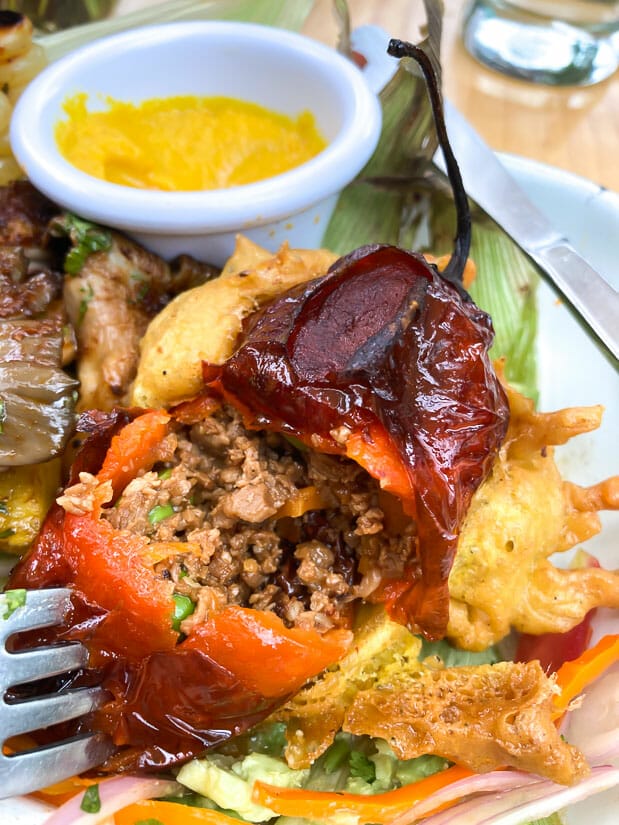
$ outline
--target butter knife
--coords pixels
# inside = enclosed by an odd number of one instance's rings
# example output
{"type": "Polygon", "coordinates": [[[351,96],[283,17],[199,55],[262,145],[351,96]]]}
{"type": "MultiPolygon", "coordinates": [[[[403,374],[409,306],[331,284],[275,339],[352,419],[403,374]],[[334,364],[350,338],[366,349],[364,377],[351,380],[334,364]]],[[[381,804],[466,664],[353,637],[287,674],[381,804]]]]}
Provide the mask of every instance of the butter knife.
{"type": "MultiPolygon", "coordinates": [[[[445,117],[449,139],[460,168],[465,189],[471,198],[506,231],[509,236],[531,257],[609,350],[615,359],[619,359],[619,294],[571,245],[568,240],[538,209],[528,198],[497,157],[454,106],[445,100],[445,117]]],[[[444,171],[444,163],[439,149],[433,161],[444,171]]]]}

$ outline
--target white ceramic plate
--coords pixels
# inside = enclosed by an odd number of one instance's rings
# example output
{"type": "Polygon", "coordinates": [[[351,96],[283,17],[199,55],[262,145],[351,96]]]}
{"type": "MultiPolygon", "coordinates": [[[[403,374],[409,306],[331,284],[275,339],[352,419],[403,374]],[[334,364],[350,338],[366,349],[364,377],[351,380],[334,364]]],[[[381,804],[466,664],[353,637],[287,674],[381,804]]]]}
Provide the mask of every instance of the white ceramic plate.
{"type": "MultiPolygon", "coordinates": [[[[602,426],[597,432],[580,436],[556,452],[563,477],[582,484],[589,484],[619,472],[619,374],[600,352],[596,345],[549,286],[543,283],[539,293],[540,324],[538,340],[540,408],[550,410],[572,405],[604,404],[605,410],[602,426]]],[[[511,156],[502,158],[528,195],[567,236],[575,246],[615,287],[619,289],[619,195],[602,189],[589,181],[547,166],[511,156]]],[[[566,816],[567,825],[616,825],[619,820],[619,787],[571,807],[566,816]]],[[[604,567],[619,568],[619,513],[602,513],[603,532],[586,543],[586,549],[598,557],[604,567]]],[[[600,616],[594,633],[619,632],[619,617],[608,612],[600,616]]]]}
{"type": "MultiPolygon", "coordinates": [[[[619,375],[549,286],[543,283],[539,293],[540,325],[538,341],[541,391],[540,408],[549,410],[567,406],[603,403],[607,407],[602,428],[593,434],[581,436],[558,452],[563,474],[569,479],[586,485],[619,472],[619,375]]],[[[575,246],[606,277],[619,288],[619,195],[604,191],[589,181],[547,166],[507,155],[503,160],[530,197],[566,234],[575,246]]],[[[580,803],[570,810],[566,818],[569,825],[616,825],[619,808],[619,788],[580,803]]],[[[586,544],[606,567],[619,567],[619,513],[604,514],[603,533],[586,544]]],[[[5,825],[38,825],[44,821],[47,809],[34,801],[15,800],[0,801],[0,824],[5,825]]],[[[608,614],[601,617],[595,633],[619,632],[619,617],[608,614]]]]}

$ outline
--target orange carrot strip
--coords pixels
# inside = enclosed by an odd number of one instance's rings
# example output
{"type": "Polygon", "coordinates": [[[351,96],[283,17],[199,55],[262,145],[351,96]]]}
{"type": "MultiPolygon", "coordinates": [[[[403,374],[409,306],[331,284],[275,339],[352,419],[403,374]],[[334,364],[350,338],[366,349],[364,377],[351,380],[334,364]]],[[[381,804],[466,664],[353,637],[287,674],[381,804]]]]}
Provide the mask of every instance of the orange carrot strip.
{"type": "Polygon", "coordinates": [[[557,684],[561,689],[561,693],[554,697],[555,713],[555,718],[561,716],[571,701],[583,691],[585,687],[591,683],[615,662],[619,661],[619,634],[605,636],[594,646],[575,659],[564,663],[557,672],[557,684]]]}
{"type": "Polygon", "coordinates": [[[214,810],[206,808],[193,807],[172,802],[153,800],[144,800],[128,806],[114,815],[115,825],[135,825],[139,822],[157,821],[164,825],[239,825],[239,820],[214,810]]]}
{"type": "Polygon", "coordinates": [[[280,815],[302,817],[312,820],[330,821],[335,814],[347,813],[358,816],[358,823],[377,823],[377,825],[386,825],[398,814],[405,812],[414,805],[426,799],[432,794],[453,783],[474,775],[471,771],[458,765],[418,781],[385,793],[371,795],[291,789],[276,787],[260,781],[255,781],[252,797],[254,802],[272,810],[280,815]]]}
{"type": "Polygon", "coordinates": [[[322,498],[318,489],[314,486],[310,486],[298,489],[294,497],[281,506],[276,515],[277,518],[289,517],[294,518],[300,517],[306,512],[312,510],[323,509],[326,505],[322,498]]]}

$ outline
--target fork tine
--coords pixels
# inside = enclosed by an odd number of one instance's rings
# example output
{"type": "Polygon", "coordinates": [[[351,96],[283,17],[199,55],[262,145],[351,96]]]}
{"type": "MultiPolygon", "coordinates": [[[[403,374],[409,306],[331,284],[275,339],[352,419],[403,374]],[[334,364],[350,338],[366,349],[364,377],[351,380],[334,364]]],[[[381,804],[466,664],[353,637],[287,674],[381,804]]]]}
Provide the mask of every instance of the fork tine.
{"type": "Polygon", "coordinates": [[[64,645],[43,647],[16,653],[9,653],[0,647],[0,689],[33,681],[86,667],[88,656],[86,648],[81,643],[72,643],[64,645]]]}
{"type": "Polygon", "coordinates": [[[101,706],[109,697],[109,693],[99,687],[92,687],[70,690],[57,694],[39,697],[16,703],[4,703],[4,708],[9,711],[3,732],[5,739],[17,734],[41,729],[82,716],[101,706]]]}
{"type": "Polygon", "coordinates": [[[113,751],[112,741],[101,733],[73,739],[49,747],[11,756],[0,755],[0,771],[2,775],[2,782],[0,786],[0,798],[4,798],[29,793],[95,767],[103,762],[113,751]]]}
{"type": "Polygon", "coordinates": [[[28,591],[25,605],[14,610],[7,618],[3,618],[5,611],[6,598],[0,595],[0,642],[4,643],[9,636],[16,633],[36,628],[49,626],[59,623],[70,606],[70,590],[66,588],[56,588],[37,591],[28,591]]]}

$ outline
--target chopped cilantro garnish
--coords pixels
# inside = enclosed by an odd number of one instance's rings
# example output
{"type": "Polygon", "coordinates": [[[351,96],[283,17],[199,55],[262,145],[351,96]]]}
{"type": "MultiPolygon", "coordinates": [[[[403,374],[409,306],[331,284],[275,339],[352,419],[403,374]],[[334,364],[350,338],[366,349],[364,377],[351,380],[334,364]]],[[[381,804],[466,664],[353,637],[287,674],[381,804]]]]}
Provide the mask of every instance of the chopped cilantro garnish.
{"type": "Polygon", "coordinates": [[[80,807],[84,812],[93,814],[99,812],[101,808],[101,804],[99,792],[99,786],[95,784],[96,785],[89,786],[84,793],[80,807]]]}
{"type": "Polygon", "coordinates": [[[72,247],[67,254],[65,260],[65,271],[72,276],[80,273],[88,256],[95,252],[109,249],[112,244],[112,237],[110,232],[90,222],[68,213],[55,221],[53,227],[59,234],[67,235],[72,243],[72,247]]]}
{"type": "Polygon", "coordinates": [[[150,524],[155,525],[168,518],[174,514],[174,510],[171,504],[167,504],[163,505],[157,505],[149,511],[147,517],[150,524]]]}
{"type": "Polygon", "coordinates": [[[27,594],[25,589],[13,589],[5,592],[4,594],[6,609],[3,615],[3,619],[7,619],[20,607],[26,605],[26,598],[27,594]]]}
{"type": "Polygon", "coordinates": [[[357,751],[351,751],[349,758],[349,767],[351,776],[360,778],[368,783],[374,782],[376,778],[376,768],[373,762],[368,759],[365,755],[357,751]]]}
{"type": "Polygon", "coordinates": [[[175,631],[180,632],[180,628],[181,622],[193,613],[195,609],[195,605],[189,597],[179,594],[173,594],[174,607],[174,611],[172,619],[172,626],[175,631]]]}

